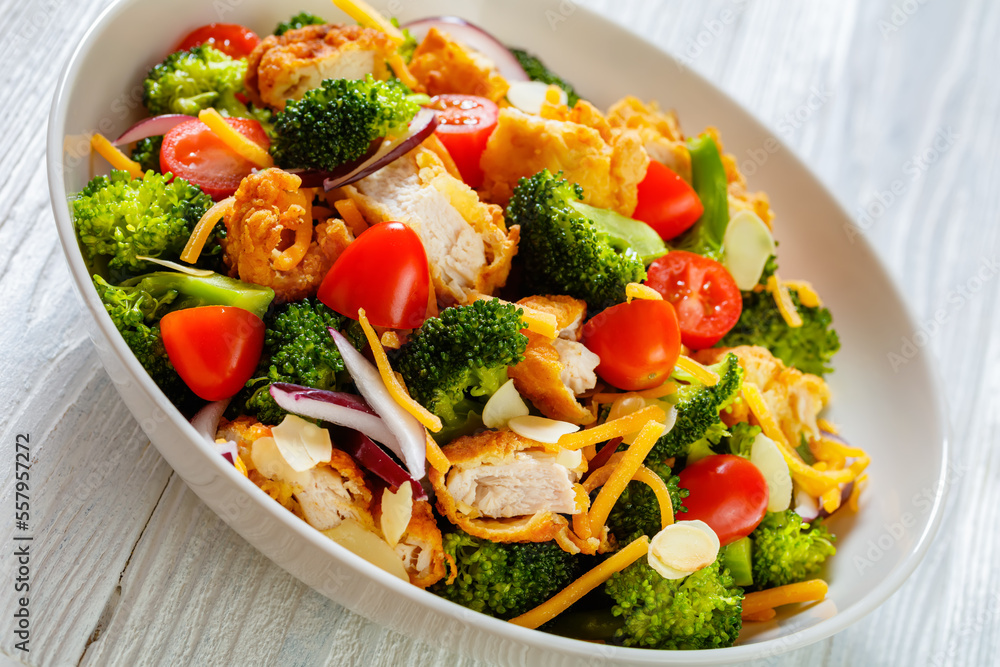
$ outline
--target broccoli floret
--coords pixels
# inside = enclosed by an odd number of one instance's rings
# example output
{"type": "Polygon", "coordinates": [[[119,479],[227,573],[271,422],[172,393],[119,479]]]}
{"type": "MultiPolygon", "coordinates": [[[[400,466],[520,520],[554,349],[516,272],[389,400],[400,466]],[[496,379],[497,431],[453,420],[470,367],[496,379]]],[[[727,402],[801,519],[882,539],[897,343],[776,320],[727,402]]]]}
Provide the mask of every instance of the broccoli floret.
{"type": "Polygon", "coordinates": [[[515,189],[506,212],[508,223],[520,225],[519,257],[524,268],[525,287],[534,294],[564,294],[585,300],[592,310],[597,310],[625,301],[625,289],[628,283],[644,281],[646,273],[641,256],[618,235],[614,235],[573,205],[583,198],[583,188],[545,170],[529,178],[523,178],[515,189]]]}
{"type": "Polygon", "coordinates": [[[112,285],[96,274],[93,278],[95,288],[113,322],[130,348],[151,377],[177,407],[184,412],[189,412],[199,401],[176,372],[169,360],[161,338],[159,321],[166,313],[176,310],[206,305],[228,305],[243,308],[259,316],[263,315],[274,296],[273,290],[215,274],[203,277],[171,272],[155,272],[131,279],[117,286],[112,285]]]}
{"type": "Polygon", "coordinates": [[[683,579],[671,580],[660,576],[643,558],[611,577],[604,588],[615,602],[613,613],[624,618],[624,626],[615,632],[614,641],[625,646],[658,649],[703,649],[733,646],[743,625],[741,620],[743,590],[735,585],[728,570],[719,561],[683,579]]]}
{"type": "MultiPolygon", "coordinates": [[[[649,486],[641,482],[630,482],[617,501],[608,518],[607,522],[610,532],[614,534],[619,544],[626,545],[642,535],[653,536],[661,530],[661,518],[659,502],[649,486]]],[[[668,488],[672,506],[675,517],[687,511],[682,502],[689,494],[688,490],[679,487],[679,477],[672,475],[670,467],[658,462],[650,462],[645,465],[666,482],[668,488]]]]}
{"type": "Polygon", "coordinates": [[[513,618],[539,605],[570,583],[576,575],[578,557],[563,550],[554,542],[538,543],[498,543],[475,537],[457,529],[443,536],[444,551],[455,560],[457,576],[452,584],[441,581],[431,587],[431,592],[473,610],[503,619],[513,618]]]}
{"type": "Polygon", "coordinates": [[[323,18],[305,11],[302,11],[293,16],[287,21],[278,24],[273,34],[279,36],[290,30],[297,29],[311,25],[322,25],[327,23],[323,18]]]}
{"type": "Polygon", "coordinates": [[[749,459],[753,443],[757,435],[763,431],[760,427],[751,425],[747,422],[737,422],[730,430],[730,435],[719,442],[712,449],[718,453],[731,454],[743,457],[749,459]]]}
{"type": "Polygon", "coordinates": [[[668,458],[685,456],[694,442],[704,439],[711,445],[716,445],[728,433],[718,414],[737,397],[742,384],[743,370],[734,354],[730,353],[720,362],[710,367],[719,375],[719,382],[712,387],[695,383],[680,386],[676,392],[676,420],[673,428],[659,439],[647,457],[647,461],[662,461],[668,458]]]}
{"type": "Polygon", "coordinates": [[[337,313],[315,299],[306,299],[300,302],[290,303],[277,310],[267,321],[264,351],[255,377],[248,381],[243,393],[235,402],[245,405],[247,411],[266,424],[279,424],[287,413],[279,407],[269,393],[270,383],[285,382],[320,389],[338,391],[349,377],[344,375],[345,368],[342,357],[329,333],[329,327],[346,333],[355,347],[362,350],[364,335],[357,322],[337,313]]]}
{"type": "Polygon", "coordinates": [[[131,158],[138,163],[144,172],[149,171],[160,172],[160,153],[163,137],[161,136],[143,138],[137,142],[131,154],[131,158]]]}
{"type": "Polygon", "coordinates": [[[743,292],[743,308],[740,318],[734,327],[717,345],[723,347],[733,347],[741,345],[758,345],[768,348],[772,354],[787,365],[821,377],[832,371],[831,360],[840,347],[839,337],[832,325],[832,315],[826,307],[803,307],[796,291],[790,288],[789,293],[803,321],[802,327],[788,327],[770,292],[743,292]]]}
{"type": "Polygon", "coordinates": [[[272,146],[272,153],[278,165],[287,168],[310,168],[330,170],[364,156],[370,149],[373,142],[387,135],[403,131],[420,108],[415,98],[405,86],[391,81],[377,81],[369,76],[364,80],[328,79],[323,81],[320,87],[309,91],[299,101],[289,101],[284,111],[278,113],[275,122],[275,139],[272,146]]]}
{"type": "Polygon", "coordinates": [[[520,332],[523,327],[522,310],[512,304],[493,299],[476,301],[471,304],[446,309],[438,317],[428,319],[399,351],[397,365],[413,398],[440,417],[447,428],[467,424],[472,412],[481,413],[486,401],[507,379],[507,367],[522,362],[528,338],[520,332]]]}
{"type": "MultiPolygon", "coordinates": [[[[212,200],[196,186],[182,179],[149,172],[140,180],[131,178],[127,172],[114,170],[109,177],[96,176],[73,201],[74,222],[79,240],[88,260],[100,264],[105,263],[113,281],[149,270],[150,263],[137,259],[139,255],[176,260],[190,236],[194,226],[212,204],[212,200]]],[[[220,255],[221,248],[213,242],[204,253],[206,263],[220,255]]]]}
{"type": "Polygon", "coordinates": [[[791,509],[780,512],[769,512],[750,536],[753,543],[752,556],[752,570],[755,589],[764,589],[807,580],[815,577],[819,574],[825,560],[836,552],[833,542],[835,538],[820,520],[806,523],[791,509]]]}
{"type": "Polygon", "coordinates": [[[563,89],[567,95],[567,105],[572,108],[580,99],[573,86],[547,68],[540,59],[522,49],[510,47],[509,51],[513,54],[532,81],[540,81],[547,84],[555,85],[563,89]]]}
{"type": "Polygon", "coordinates": [[[244,90],[244,81],[247,65],[245,60],[232,58],[206,43],[185,51],[179,51],[170,55],[162,62],[151,69],[144,82],[143,102],[151,115],[172,114],[185,114],[195,116],[203,109],[213,107],[224,115],[256,119],[266,125],[272,116],[268,110],[250,108],[238,99],[237,94],[244,90]]]}

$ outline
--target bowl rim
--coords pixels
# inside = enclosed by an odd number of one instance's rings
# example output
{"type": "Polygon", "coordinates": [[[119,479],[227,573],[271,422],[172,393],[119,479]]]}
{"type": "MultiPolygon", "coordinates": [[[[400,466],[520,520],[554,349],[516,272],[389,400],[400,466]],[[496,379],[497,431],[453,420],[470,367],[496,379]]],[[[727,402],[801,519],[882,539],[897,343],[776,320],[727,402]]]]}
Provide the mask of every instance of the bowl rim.
{"type": "MultiPolygon", "coordinates": [[[[62,71],[55,90],[48,123],[46,155],[49,190],[58,235],[76,289],[111,352],[123,363],[132,381],[150,403],[163,411],[167,419],[190,439],[212,463],[213,471],[250,496],[255,506],[264,510],[301,538],[395,594],[399,594],[442,615],[477,625],[504,639],[550,651],[585,658],[593,657],[594,646],[586,642],[527,629],[471,610],[402,581],[333,542],[277,504],[260,489],[217,456],[155,384],[129,350],[90,285],[91,280],[77,242],[68,203],[69,199],[62,167],[63,144],[70,93],[85,58],[110,22],[128,8],[149,0],[115,0],[101,12],[77,44],[62,71]]],[[[947,480],[952,436],[945,396],[937,389],[932,399],[940,425],[941,456],[933,501],[927,520],[912,549],[887,577],[856,602],[831,617],[781,637],[725,648],[673,651],[601,646],[602,658],[633,663],[718,664],[776,655],[800,648],[840,632],[873,611],[898,590],[923,559],[940,526],[949,487],[947,480]]],[[[639,41],[671,59],[691,77],[736,107],[755,130],[768,131],[767,126],[726,92],[655,42],[584,6],[575,7],[590,18],[603,23],[616,33],[611,40],[624,37],[639,41]]],[[[861,235],[859,247],[868,253],[910,326],[917,322],[896,281],[866,237],[861,235]]],[[[844,206],[785,141],[769,131],[800,172],[830,200],[843,220],[852,220],[844,206]]],[[[923,347],[912,360],[921,363],[935,388],[942,386],[939,368],[928,351],[923,347]]]]}

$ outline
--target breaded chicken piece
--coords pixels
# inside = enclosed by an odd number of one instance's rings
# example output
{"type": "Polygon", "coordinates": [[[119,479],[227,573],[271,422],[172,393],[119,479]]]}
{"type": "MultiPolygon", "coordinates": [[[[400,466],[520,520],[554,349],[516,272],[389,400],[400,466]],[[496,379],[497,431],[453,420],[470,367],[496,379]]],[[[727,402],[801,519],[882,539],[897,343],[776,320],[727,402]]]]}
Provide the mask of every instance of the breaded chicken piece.
{"type": "MultiPolygon", "coordinates": [[[[784,365],[782,361],[774,357],[767,348],[756,346],[740,346],[732,348],[713,348],[700,351],[693,356],[700,362],[706,364],[715,364],[729,352],[735,353],[745,371],[743,383],[752,383],[759,388],[770,410],[788,441],[794,447],[800,443],[803,435],[808,440],[818,439],[820,435],[816,418],[830,400],[830,389],[822,378],[784,365]]],[[[722,415],[727,424],[750,420],[749,408],[744,400],[733,404],[731,411],[722,415]]]]}
{"type": "MultiPolygon", "coordinates": [[[[400,558],[412,584],[424,589],[443,578],[446,574],[445,559],[441,532],[434,517],[431,504],[425,500],[414,500],[410,520],[394,549],[400,558]]],[[[376,494],[373,506],[373,516],[377,525],[381,525],[381,494],[376,494]]]]}
{"type": "Polygon", "coordinates": [[[575,551],[567,519],[561,515],[585,512],[586,495],[577,481],[586,469],[586,459],[572,452],[524,438],[505,428],[460,438],[442,448],[452,467],[444,474],[431,467],[429,477],[436,493],[438,510],[455,524],[470,534],[497,542],[544,542],[556,539],[565,550],[575,551]]]}
{"type": "Polygon", "coordinates": [[[419,147],[375,173],[343,189],[347,197],[354,201],[370,224],[391,220],[402,222],[415,230],[420,237],[427,254],[436,295],[442,305],[464,304],[474,300],[478,294],[491,294],[506,281],[517,246],[519,227],[506,228],[502,208],[480,202],[475,192],[448,172],[440,158],[430,149],[419,147]]]}
{"type": "Polygon", "coordinates": [[[546,168],[553,173],[562,171],[566,179],[581,186],[584,191],[584,202],[596,207],[611,209],[628,216],[634,212],[637,200],[637,186],[644,176],[648,163],[648,158],[636,133],[629,131],[607,134],[610,144],[599,129],[569,120],[548,119],[524,113],[514,108],[505,108],[500,111],[498,125],[489,140],[481,160],[484,175],[483,194],[494,203],[505,206],[521,177],[529,177],[546,168]]]}
{"type": "Polygon", "coordinates": [[[498,102],[506,96],[509,85],[490,60],[481,54],[455,41],[435,27],[431,29],[415,51],[408,66],[410,71],[431,96],[451,93],[475,95],[498,102]]]}
{"type": "Polygon", "coordinates": [[[251,457],[251,451],[252,443],[261,437],[272,437],[272,432],[270,427],[263,424],[251,416],[244,415],[231,422],[223,418],[220,422],[215,438],[233,442],[237,445],[237,452],[248,472],[248,479],[284,507],[303,519],[301,509],[293,494],[295,489],[292,485],[279,481],[270,480],[262,475],[256,470],[251,457]]]}
{"type": "Polygon", "coordinates": [[[393,42],[381,31],[354,25],[338,25],[329,24],[308,26],[289,31],[281,36],[267,36],[249,55],[245,84],[248,97],[258,106],[265,104],[279,110],[283,110],[288,99],[298,100],[309,90],[317,88],[324,79],[361,79],[370,74],[381,81],[389,77],[385,60],[396,50],[393,42]]]}
{"type": "Polygon", "coordinates": [[[528,339],[523,361],[508,369],[508,377],[512,378],[519,393],[528,399],[545,417],[582,425],[593,423],[597,416],[578,402],[576,396],[596,386],[597,378],[595,370],[600,361],[599,357],[575,339],[586,310],[586,302],[566,296],[533,296],[519,301],[519,305],[530,306],[556,316],[560,337],[554,340],[530,331],[525,332],[528,339]]]}
{"type": "Polygon", "coordinates": [[[690,154],[688,150],[675,112],[662,112],[656,102],[645,104],[637,98],[628,96],[613,104],[608,112],[607,121],[611,127],[617,129],[630,129],[637,132],[645,150],[651,159],[662,163],[690,183],[691,179],[691,169],[690,154]]]}
{"type": "Polygon", "coordinates": [[[282,251],[291,246],[296,234],[305,225],[313,227],[309,198],[300,190],[300,177],[273,167],[247,176],[237,190],[232,210],[226,217],[225,259],[231,275],[247,282],[268,286],[275,290],[275,303],[295,301],[314,294],[335,260],[354,238],[341,220],[332,219],[314,226],[308,249],[300,261],[289,270],[279,270],[283,265],[282,251]]]}

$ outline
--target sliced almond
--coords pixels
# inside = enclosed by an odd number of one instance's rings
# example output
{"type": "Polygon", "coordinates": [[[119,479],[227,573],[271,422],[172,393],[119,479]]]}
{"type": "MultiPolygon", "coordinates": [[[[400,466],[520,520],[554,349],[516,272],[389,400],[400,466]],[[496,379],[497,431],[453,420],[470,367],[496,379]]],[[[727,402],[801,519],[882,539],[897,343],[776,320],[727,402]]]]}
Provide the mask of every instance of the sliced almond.
{"type": "Polygon", "coordinates": [[[291,483],[297,478],[298,474],[287,462],[272,437],[261,437],[254,441],[251,448],[251,459],[256,469],[266,478],[291,483]]]}
{"type": "Polygon", "coordinates": [[[761,433],[756,436],[751,448],[750,461],[760,470],[767,484],[769,495],[767,508],[768,512],[779,512],[788,509],[792,495],[792,478],[786,461],[777,444],[771,439],[761,433]]]}
{"type": "Polygon", "coordinates": [[[326,536],[343,547],[392,575],[406,581],[410,581],[400,558],[390,546],[376,534],[366,529],[354,520],[347,519],[335,527],[321,532],[326,536]]]}
{"type": "Polygon", "coordinates": [[[507,425],[508,421],[514,417],[529,416],[529,410],[517,390],[512,379],[502,385],[490,398],[485,405],[482,417],[484,425],[492,429],[502,428],[507,425]]]}
{"type": "Polygon", "coordinates": [[[556,457],[556,463],[565,467],[570,470],[577,470],[583,463],[583,454],[582,450],[571,450],[563,448],[560,448],[556,457]]]}
{"type": "Polygon", "coordinates": [[[678,521],[666,527],[654,536],[651,542],[647,559],[651,567],[667,579],[677,579],[690,574],[710,565],[716,560],[720,547],[720,541],[715,532],[703,521],[678,521]]]}
{"type": "Polygon", "coordinates": [[[310,469],[323,462],[330,462],[332,455],[332,444],[329,432],[322,428],[297,416],[289,414],[279,425],[272,428],[273,437],[279,451],[289,466],[297,472],[302,472],[310,469]]]}
{"type": "Polygon", "coordinates": [[[530,415],[512,418],[508,422],[508,427],[520,436],[540,442],[550,444],[556,444],[561,436],[579,431],[580,426],[571,423],[535,416],[530,415]]]}
{"type": "Polygon", "coordinates": [[[394,494],[387,488],[383,490],[381,505],[381,514],[380,523],[385,540],[390,546],[395,547],[408,526],[412,516],[413,500],[412,487],[410,483],[403,483],[394,494]]]}

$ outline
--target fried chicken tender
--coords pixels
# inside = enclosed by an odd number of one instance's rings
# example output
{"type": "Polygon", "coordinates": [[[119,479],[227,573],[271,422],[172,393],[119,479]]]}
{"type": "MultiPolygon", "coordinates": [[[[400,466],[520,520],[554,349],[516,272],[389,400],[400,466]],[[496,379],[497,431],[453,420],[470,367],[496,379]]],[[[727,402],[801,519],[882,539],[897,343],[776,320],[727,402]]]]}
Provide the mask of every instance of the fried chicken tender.
{"type": "Polygon", "coordinates": [[[580,185],[584,191],[584,202],[593,206],[610,209],[627,216],[633,214],[637,201],[637,186],[644,176],[649,159],[636,132],[629,130],[615,131],[593,115],[595,109],[583,100],[573,108],[581,111],[567,117],[587,121],[597,128],[570,120],[560,120],[527,114],[510,107],[501,110],[497,127],[491,136],[481,159],[484,175],[483,194],[494,203],[505,207],[520,178],[530,176],[545,168],[554,173],[562,171],[566,179],[580,185]]]}
{"type": "Polygon", "coordinates": [[[420,237],[427,254],[437,300],[444,305],[470,303],[479,293],[488,295],[506,282],[519,238],[519,226],[506,228],[503,212],[498,206],[482,203],[474,191],[450,173],[434,151],[421,146],[364,179],[343,188],[344,194],[356,204],[370,224],[391,220],[402,222],[416,231],[420,237]]]}
{"type": "Polygon", "coordinates": [[[525,331],[528,341],[524,360],[508,369],[508,377],[512,378],[519,393],[528,399],[546,417],[582,425],[593,423],[597,416],[577,401],[576,396],[596,386],[597,378],[594,370],[600,362],[599,357],[577,341],[582,320],[586,310],[586,302],[566,296],[533,296],[518,301],[519,305],[529,306],[555,315],[561,332],[559,338],[553,340],[531,331],[525,331]]]}
{"type": "Polygon", "coordinates": [[[690,183],[691,179],[691,167],[690,156],[676,115],[673,111],[662,112],[656,102],[645,104],[637,98],[628,96],[613,104],[608,111],[607,121],[613,129],[630,129],[637,132],[645,150],[651,159],[662,163],[690,183]]]}
{"type": "Polygon", "coordinates": [[[289,31],[281,36],[267,36],[249,55],[245,84],[248,97],[258,106],[265,104],[279,110],[283,110],[288,99],[298,100],[309,90],[317,88],[324,79],[361,79],[370,74],[381,81],[389,77],[385,60],[396,50],[394,44],[383,32],[359,26],[327,24],[308,26],[289,31]]]}
{"type": "Polygon", "coordinates": [[[510,430],[504,429],[460,438],[442,448],[452,467],[444,473],[430,468],[429,478],[435,490],[438,510],[456,525],[470,534],[497,542],[544,542],[555,540],[567,551],[578,552],[566,518],[561,515],[585,512],[586,495],[577,481],[586,469],[586,459],[578,454],[521,437],[510,430]]]}
{"type": "MultiPolygon", "coordinates": [[[[425,500],[413,500],[411,519],[393,550],[400,558],[412,584],[424,589],[443,578],[446,574],[445,557],[441,532],[434,517],[431,504],[425,500]]],[[[381,494],[376,494],[373,506],[373,516],[377,526],[381,521],[381,494]]]]}
{"type": "Polygon", "coordinates": [[[408,66],[410,71],[431,96],[450,93],[476,95],[498,102],[506,96],[509,85],[491,61],[477,52],[453,40],[446,34],[432,27],[415,52],[408,66]]]}
{"type": "MultiPolygon", "coordinates": [[[[745,371],[744,382],[754,384],[759,388],[768,407],[788,441],[795,447],[804,435],[807,441],[819,439],[820,431],[817,420],[819,414],[830,400],[830,389],[822,378],[784,365],[782,361],[774,357],[767,348],[756,346],[739,346],[732,348],[713,348],[700,351],[694,355],[699,362],[707,364],[717,363],[728,352],[734,353],[745,371]]],[[[750,419],[749,409],[744,400],[733,404],[729,411],[723,413],[722,418],[729,425],[750,419]]]]}
{"type": "Polygon", "coordinates": [[[226,218],[225,258],[231,275],[247,282],[268,286],[275,290],[275,303],[295,301],[314,294],[335,260],[354,238],[341,220],[331,219],[313,227],[309,198],[300,190],[301,178],[276,168],[260,171],[245,178],[236,192],[233,208],[226,218]],[[307,248],[299,261],[289,269],[291,248],[307,248]],[[300,234],[312,236],[307,244],[294,245],[290,242],[300,234]]]}

